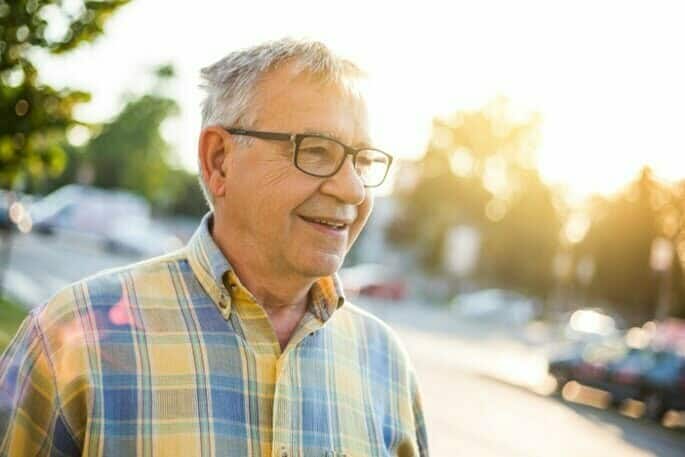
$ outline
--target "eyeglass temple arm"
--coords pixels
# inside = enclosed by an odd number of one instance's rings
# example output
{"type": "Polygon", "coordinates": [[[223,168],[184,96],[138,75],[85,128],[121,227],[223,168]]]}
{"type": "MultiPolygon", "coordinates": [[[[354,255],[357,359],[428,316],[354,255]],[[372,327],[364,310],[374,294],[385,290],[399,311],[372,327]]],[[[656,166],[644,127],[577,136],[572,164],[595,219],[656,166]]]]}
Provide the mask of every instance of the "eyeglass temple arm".
{"type": "Polygon", "coordinates": [[[266,132],[257,131],[242,129],[232,128],[228,128],[227,131],[232,134],[237,135],[249,136],[262,139],[282,141],[290,141],[294,139],[295,135],[286,133],[266,132]]]}

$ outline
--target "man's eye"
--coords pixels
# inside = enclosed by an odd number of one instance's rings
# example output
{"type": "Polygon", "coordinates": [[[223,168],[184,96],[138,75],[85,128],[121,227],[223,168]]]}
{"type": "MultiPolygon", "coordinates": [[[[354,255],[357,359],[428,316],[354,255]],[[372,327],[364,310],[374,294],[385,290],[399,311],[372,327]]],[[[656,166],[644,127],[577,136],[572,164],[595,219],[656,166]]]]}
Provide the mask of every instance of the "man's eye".
{"type": "Polygon", "coordinates": [[[317,155],[323,155],[328,154],[330,153],[328,149],[324,147],[306,147],[308,148],[301,149],[301,152],[308,154],[317,155]]]}
{"type": "Polygon", "coordinates": [[[371,165],[374,161],[372,159],[365,157],[357,157],[357,158],[356,162],[357,166],[367,167],[371,165]]]}
{"type": "Polygon", "coordinates": [[[314,161],[320,161],[327,162],[336,160],[336,151],[332,148],[320,146],[313,146],[309,147],[303,148],[300,151],[300,156],[301,160],[314,161]]]}

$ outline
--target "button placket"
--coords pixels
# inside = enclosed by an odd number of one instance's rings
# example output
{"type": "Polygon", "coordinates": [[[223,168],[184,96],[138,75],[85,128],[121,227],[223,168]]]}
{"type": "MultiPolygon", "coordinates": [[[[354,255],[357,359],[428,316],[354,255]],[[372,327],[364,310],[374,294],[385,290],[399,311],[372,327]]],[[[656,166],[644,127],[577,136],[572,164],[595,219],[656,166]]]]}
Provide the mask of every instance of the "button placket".
{"type": "Polygon", "coordinates": [[[291,442],[292,437],[285,431],[291,429],[292,425],[294,411],[289,410],[287,398],[291,396],[291,378],[289,372],[290,367],[288,354],[290,350],[287,348],[285,352],[276,360],[275,369],[273,406],[272,413],[272,429],[274,432],[272,439],[275,444],[280,444],[278,456],[301,456],[300,451],[289,449],[286,444],[291,442]]]}

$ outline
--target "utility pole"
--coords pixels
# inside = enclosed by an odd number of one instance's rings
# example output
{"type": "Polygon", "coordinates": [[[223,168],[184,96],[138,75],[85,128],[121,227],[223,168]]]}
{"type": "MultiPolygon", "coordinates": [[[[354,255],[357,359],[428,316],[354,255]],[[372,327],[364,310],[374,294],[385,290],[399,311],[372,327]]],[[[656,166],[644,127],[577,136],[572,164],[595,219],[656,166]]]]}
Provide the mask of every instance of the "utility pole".
{"type": "Polygon", "coordinates": [[[672,290],[672,265],[674,257],[674,249],[671,241],[662,237],[658,237],[653,240],[650,255],[650,266],[656,272],[658,280],[658,293],[657,302],[654,315],[656,321],[665,319],[669,315],[672,290]]]}

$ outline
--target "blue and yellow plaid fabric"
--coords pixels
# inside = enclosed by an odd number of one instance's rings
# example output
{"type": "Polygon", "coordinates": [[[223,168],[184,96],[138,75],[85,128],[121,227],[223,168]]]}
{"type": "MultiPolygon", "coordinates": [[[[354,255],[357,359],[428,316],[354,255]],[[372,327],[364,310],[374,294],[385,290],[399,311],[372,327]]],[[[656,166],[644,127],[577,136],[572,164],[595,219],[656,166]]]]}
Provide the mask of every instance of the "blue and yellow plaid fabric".
{"type": "Polygon", "coordinates": [[[311,289],[309,310],[286,348],[282,351],[266,314],[240,282],[211,237],[209,214],[184,250],[121,269],[104,272],[71,285],[28,316],[0,361],[0,455],[19,456],[323,456],[427,456],[426,435],[414,372],[396,336],[386,325],[343,299],[336,277],[323,278],[311,289]]]}

